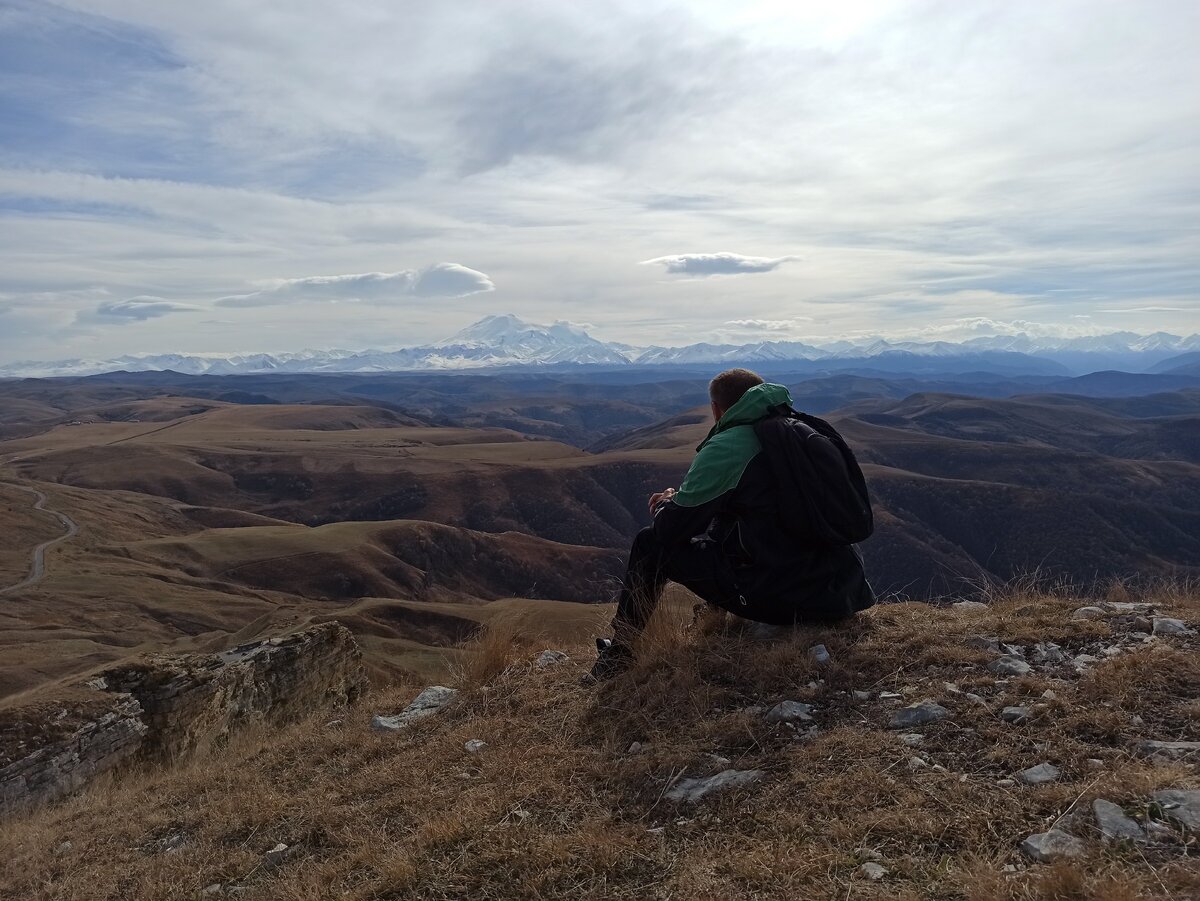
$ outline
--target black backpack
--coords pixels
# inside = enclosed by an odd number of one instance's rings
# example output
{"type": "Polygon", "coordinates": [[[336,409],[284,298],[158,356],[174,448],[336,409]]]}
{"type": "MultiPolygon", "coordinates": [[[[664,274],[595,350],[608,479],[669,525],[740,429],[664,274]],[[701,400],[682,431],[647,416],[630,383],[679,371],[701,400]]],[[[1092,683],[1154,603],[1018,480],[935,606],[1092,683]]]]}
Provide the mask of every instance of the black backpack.
{"type": "Polygon", "coordinates": [[[864,477],[853,453],[836,429],[825,421],[782,404],[769,408],[769,416],[755,423],[754,428],[780,491],[780,512],[783,526],[805,544],[850,545],[864,540],[872,534],[874,526],[872,510],[864,477]]]}

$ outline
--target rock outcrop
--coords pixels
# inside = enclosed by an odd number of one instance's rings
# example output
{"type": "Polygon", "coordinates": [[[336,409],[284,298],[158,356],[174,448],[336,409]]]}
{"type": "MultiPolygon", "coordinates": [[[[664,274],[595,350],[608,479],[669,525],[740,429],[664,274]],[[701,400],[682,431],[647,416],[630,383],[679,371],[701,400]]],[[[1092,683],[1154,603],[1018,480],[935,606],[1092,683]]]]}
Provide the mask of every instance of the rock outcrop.
{"type": "Polygon", "coordinates": [[[67,729],[56,727],[56,719],[68,716],[65,708],[55,715],[43,710],[30,713],[19,739],[12,741],[0,759],[0,815],[60,798],[81,787],[96,776],[136,760],[168,762],[183,758],[200,749],[220,744],[241,728],[251,723],[284,724],[316,709],[355,702],[367,686],[360,652],[350,632],[338,623],[327,623],[292,634],[256,642],[218,653],[180,656],[157,655],[110,669],[86,684],[96,695],[83,705],[90,712],[84,721],[67,729]]]}

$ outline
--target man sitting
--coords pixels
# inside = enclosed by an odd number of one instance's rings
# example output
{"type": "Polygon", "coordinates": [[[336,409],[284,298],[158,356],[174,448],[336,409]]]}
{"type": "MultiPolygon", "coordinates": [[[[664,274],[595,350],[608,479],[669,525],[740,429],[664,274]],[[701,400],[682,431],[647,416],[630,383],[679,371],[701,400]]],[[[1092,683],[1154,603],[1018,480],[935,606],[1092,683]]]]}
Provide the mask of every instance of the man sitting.
{"type": "Polygon", "coordinates": [[[598,680],[610,678],[632,663],[632,645],[656,608],[668,580],[680,583],[706,602],[750,620],[777,625],[836,621],[874,604],[874,597],[863,573],[861,558],[854,546],[803,545],[781,525],[780,506],[799,501],[782,495],[753,426],[769,415],[771,408],[792,403],[787,389],[744,369],[732,369],[715,376],[708,389],[715,423],[697,453],[679,489],[666,489],[648,499],[653,525],[640,531],[633,544],[613,624],[613,640],[603,643],[591,676],[598,680]]]}

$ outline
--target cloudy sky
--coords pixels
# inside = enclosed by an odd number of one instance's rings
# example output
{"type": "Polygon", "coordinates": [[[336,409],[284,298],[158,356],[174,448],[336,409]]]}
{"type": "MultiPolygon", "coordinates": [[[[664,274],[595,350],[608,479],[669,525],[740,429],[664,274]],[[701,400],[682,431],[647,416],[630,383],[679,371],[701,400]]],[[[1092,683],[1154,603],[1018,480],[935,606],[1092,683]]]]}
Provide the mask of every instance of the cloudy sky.
{"type": "Polygon", "coordinates": [[[788,337],[953,335],[986,320],[1052,331],[1198,331],[1200,319],[1200,3],[1180,2],[697,2],[411,2],[283,0],[71,0],[58,4],[8,0],[0,9],[0,362],[137,353],[392,347],[439,339],[489,312],[589,323],[597,337],[638,343],[788,337]]]}

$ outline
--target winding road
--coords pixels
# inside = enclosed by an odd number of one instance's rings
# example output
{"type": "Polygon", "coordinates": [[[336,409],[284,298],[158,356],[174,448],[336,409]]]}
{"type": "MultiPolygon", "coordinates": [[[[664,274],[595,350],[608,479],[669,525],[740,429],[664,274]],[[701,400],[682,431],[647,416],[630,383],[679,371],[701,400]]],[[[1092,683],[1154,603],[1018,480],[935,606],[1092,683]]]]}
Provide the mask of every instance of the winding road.
{"type": "Polygon", "coordinates": [[[42,580],[45,574],[45,556],[48,549],[78,534],[79,526],[71,517],[58,511],[45,508],[49,498],[44,493],[36,489],[10,483],[2,483],[9,487],[34,495],[35,499],[33,510],[46,512],[56,517],[66,530],[63,535],[40,544],[33,550],[30,573],[25,579],[6,587],[0,587],[0,595],[8,594],[32,587],[42,580]]]}

